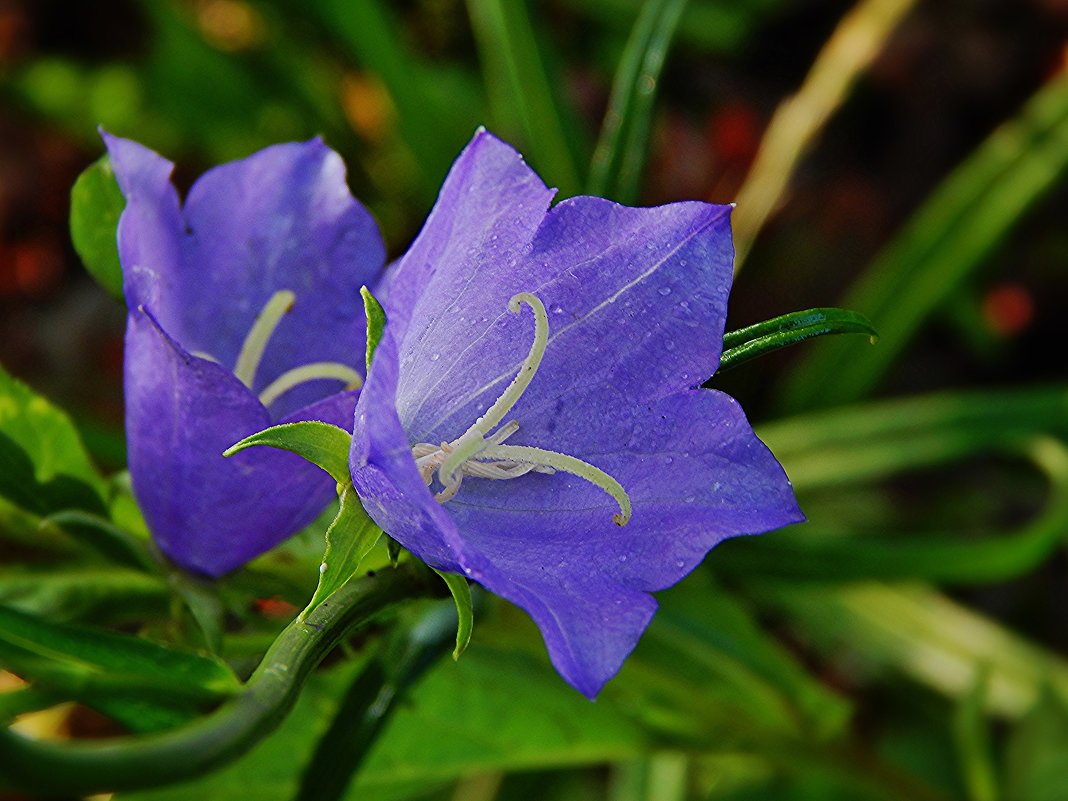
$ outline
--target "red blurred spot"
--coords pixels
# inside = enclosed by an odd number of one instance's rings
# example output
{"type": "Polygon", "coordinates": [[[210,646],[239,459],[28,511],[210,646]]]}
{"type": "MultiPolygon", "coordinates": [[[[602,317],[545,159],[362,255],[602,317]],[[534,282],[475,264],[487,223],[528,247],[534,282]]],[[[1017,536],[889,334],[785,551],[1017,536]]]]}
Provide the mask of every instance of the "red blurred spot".
{"type": "Polygon", "coordinates": [[[761,132],[761,122],[758,116],[749,105],[734,103],[719,110],[709,121],[709,134],[713,149],[719,159],[726,162],[738,162],[745,166],[751,162],[758,148],[761,132]]]}
{"type": "Polygon", "coordinates": [[[256,611],[264,617],[272,619],[289,619],[298,611],[296,606],[284,600],[275,598],[268,598],[266,599],[258,599],[255,603],[256,611]]]}
{"type": "Polygon", "coordinates": [[[15,283],[24,294],[32,296],[44,294],[58,283],[63,271],[62,255],[56,245],[44,240],[37,240],[15,244],[13,256],[15,283]]]}
{"type": "Polygon", "coordinates": [[[63,256],[58,246],[44,239],[37,239],[7,244],[0,242],[0,295],[19,296],[41,296],[55,287],[62,277],[63,269],[63,256]]]}
{"type": "Polygon", "coordinates": [[[1034,300],[1030,292],[1024,287],[1017,284],[1006,283],[997,286],[988,291],[982,301],[982,313],[987,325],[994,332],[1005,337],[1017,335],[1030,325],[1034,317],[1034,300]]]}

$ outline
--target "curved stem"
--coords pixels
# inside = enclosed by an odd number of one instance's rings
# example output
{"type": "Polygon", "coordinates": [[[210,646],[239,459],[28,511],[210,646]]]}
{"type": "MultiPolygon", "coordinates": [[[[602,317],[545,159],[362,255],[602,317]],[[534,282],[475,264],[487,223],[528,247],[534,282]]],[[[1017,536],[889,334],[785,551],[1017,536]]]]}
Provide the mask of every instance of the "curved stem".
{"type": "Polygon", "coordinates": [[[440,594],[439,582],[430,580],[433,574],[410,563],[347,583],[317,606],[304,620],[296,619],[278,637],[240,693],[212,713],[180,728],[158,734],[71,743],[42,742],[29,739],[6,729],[0,731],[0,775],[5,783],[43,795],[77,796],[161,786],[193,778],[217,768],[242,755],[272,731],[289,712],[310,672],[350,632],[400,600],[440,594]]]}

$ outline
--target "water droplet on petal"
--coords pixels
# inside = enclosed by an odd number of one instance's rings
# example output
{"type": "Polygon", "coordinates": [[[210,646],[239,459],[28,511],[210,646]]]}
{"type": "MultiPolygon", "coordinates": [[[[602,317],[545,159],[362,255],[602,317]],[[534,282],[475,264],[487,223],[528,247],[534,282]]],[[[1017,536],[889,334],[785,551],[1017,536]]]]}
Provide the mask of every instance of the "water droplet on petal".
{"type": "Polygon", "coordinates": [[[435,362],[439,360],[440,358],[440,353],[433,353],[430,357],[430,361],[435,362]]]}
{"type": "Polygon", "coordinates": [[[628,557],[624,554],[625,555],[620,555],[619,560],[622,564],[622,562],[626,562],[628,557]]]}
{"type": "Polygon", "coordinates": [[[662,296],[666,296],[670,295],[672,291],[670,287],[661,287],[657,292],[662,296]]]}
{"type": "Polygon", "coordinates": [[[696,500],[695,496],[687,496],[684,498],[684,502],[688,504],[692,503],[696,500]]]}

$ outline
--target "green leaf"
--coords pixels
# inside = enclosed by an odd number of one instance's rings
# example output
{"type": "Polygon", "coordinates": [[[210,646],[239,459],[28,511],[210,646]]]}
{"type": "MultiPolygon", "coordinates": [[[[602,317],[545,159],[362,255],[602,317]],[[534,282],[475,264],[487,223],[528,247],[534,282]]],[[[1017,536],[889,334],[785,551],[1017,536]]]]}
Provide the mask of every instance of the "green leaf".
{"type": "Polygon", "coordinates": [[[458,618],[455,647],[453,651],[453,659],[457,661],[469,644],[473,631],[473,607],[470,586],[466,578],[457,574],[434,570],[443,579],[448,587],[454,601],[458,618]]]}
{"type": "Polygon", "coordinates": [[[350,481],[341,492],[338,513],[326,533],[326,547],[320,571],[320,580],[305,614],[316,607],[355,575],[361,563],[381,537],[382,531],[367,515],[350,481]]]}
{"type": "Polygon", "coordinates": [[[386,323],[386,315],[381,305],[365,285],[360,291],[364,304],[365,315],[367,323],[366,348],[366,371],[369,375],[374,354],[383,336],[386,323]]]}
{"type": "MultiPolygon", "coordinates": [[[[58,698],[48,693],[41,692],[31,687],[25,686],[16,689],[0,692],[0,727],[8,725],[21,715],[50,708],[58,703],[58,698]]],[[[5,789],[1,784],[0,790],[5,789]]]]}
{"type": "Polygon", "coordinates": [[[167,578],[169,585],[182,600],[188,610],[203,638],[203,644],[212,655],[220,653],[222,648],[226,610],[218,593],[218,584],[176,569],[170,572],[167,578]]]}
{"type": "Polygon", "coordinates": [[[873,345],[878,336],[870,321],[862,315],[848,310],[833,308],[816,308],[787,314],[725,334],[723,340],[723,351],[717,372],[723,372],[763,355],[817,337],[832,334],[867,334],[873,345]]]}
{"type": "Polygon", "coordinates": [[[637,195],[646,159],[655,95],[666,54],[688,0],[650,0],[645,3],[635,24],[617,69],[608,106],[592,161],[588,185],[588,194],[615,199],[622,203],[633,203],[637,195]]]}
{"type": "Polygon", "coordinates": [[[351,480],[348,464],[348,457],[352,435],[340,427],[317,421],[299,421],[271,427],[243,439],[226,450],[223,455],[228,457],[254,446],[268,446],[292,452],[324,470],[339,484],[350,484],[351,480]]]}
{"type": "Polygon", "coordinates": [[[170,595],[161,578],[126,568],[104,567],[80,567],[62,570],[51,564],[48,568],[32,569],[16,566],[0,568],[0,604],[55,622],[131,623],[162,615],[168,611],[170,595]]]}
{"type": "Polygon", "coordinates": [[[972,691],[963,696],[957,704],[951,720],[952,735],[956,748],[968,801],[998,801],[998,784],[992,756],[991,728],[985,714],[985,698],[989,683],[989,674],[982,670],[977,676],[972,691]]]}
{"type": "Polygon", "coordinates": [[[24,449],[4,432],[0,430],[0,496],[26,511],[42,517],[64,510],[79,509],[102,515],[108,513],[104,502],[91,486],[80,480],[67,475],[56,475],[45,481],[39,481],[32,462],[24,449]]]}
{"type": "Polygon", "coordinates": [[[1011,732],[1006,749],[1005,784],[1003,798],[1007,801],[1063,801],[1068,783],[1068,705],[1063,695],[1044,688],[1038,700],[1011,732]]]}
{"type": "Polygon", "coordinates": [[[155,569],[155,564],[149,555],[143,542],[124,529],[97,514],[76,510],[54,512],[40,522],[42,527],[49,526],[57,528],[72,539],[105,557],[110,562],[145,569],[155,569]]]}
{"type": "Polygon", "coordinates": [[[763,576],[817,580],[916,579],[964,584],[1009,580],[1036,568],[1060,543],[1068,523],[1068,451],[1061,441],[1068,428],[1068,392],[1055,386],[1000,393],[952,393],[869,404],[861,408],[808,415],[761,428],[759,434],[784,465],[805,505],[806,493],[862,484],[986,454],[999,453],[1031,461],[1044,476],[1049,487],[1043,508],[1033,517],[1013,528],[993,527],[977,536],[974,523],[955,534],[945,526],[906,534],[890,529],[870,530],[875,524],[869,518],[866,532],[858,535],[834,520],[815,518],[804,526],[788,529],[769,539],[755,538],[731,542],[716,553],[715,569],[740,576],[763,576]]]}
{"type": "Polygon", "coordinates": [[[873,389],[933,312],[957,292],[1005,239],[1029,209],[1055,185],[1068,166],[1068,78],[1061,73],[1035,95],[1017,118],[996,130],[972,156],[946,179],[843,299],[843,305],[858,310],[879,321],[882,345],[871,352],[854,342],[839,340],[813,348],[792,372],[781,397],[793,408],[828,406],[862,398],[873,389]]]}
{"type": "Polygon", "coordinates": [[[30,682],[32,686],[82,702],[136,729],[155,728],[180,722],[209,705],[225,698],[240,689],[240,683],[223,663],[197,655],[168,649],[141,638],[54,623],[0,605],[0,664],[30,682]]]}
{"type": "Polygon", "coordinates": [[[526,0],[466,0],[483,66],[483,71],[494,113],[506,130],[515,116],[522,132],[526,155],[550,184],[558,186],[564,196],[578,195],[583,185],[582,165],[587,159],[579,153],[582,133],[572,109],[566,106],[559,92],[560,81],[552,79],[549,47],[536,35],[526,0]]]}
{"type": "Polygon", "coordinates": [[[784,582],[753,582],[752,596],[801,625],[815,644],[836,652],[847,650],[859,676],[875,667],[892,668],[950,698],[959,699],[973,691],[976,665],[989,669],[989,683],[983,706],[988,712],[1017,718],[1028,712],[1047,686],[1060,697],[1068,700],[1068,661],[1032,644],[996,622],[965,607],[928,586],[919,583],[891,586],[873,582],[856,583],[838,587],[828,584],[791,584],[784,582]]]}
{"type": "Polygon", "coordinates": [[[24,384],[7,374],[0,368],[0,493],[6,499],[10,492],[20,502],[35,507],[34,514],[50,514],[64,508],[82,508],[106,516],[107,508],[102,499],[107,496],[106,488],[83,447],[76,428],[66,415],[24,384]]]}
{"type": "Polygon", "coordinates": [[[109,294],[121,301],[123,297],[123,277],[117,246],[117,228],[120,216],[125,206],[125,201],[107,156],[103,156],[86,169],[77,179],[71,190],[70,228],[73,245],[87,270],[109,294]]]}
{"type": "Polygon", "coordinates": [[[850,408],[815,412],[759,427],[758,433],[786,468],[796,488],[801,492],[862,483],[926,465],[938,464],[994,448],[1033,441],[1038,434],[1068,435],[1068,386],[1056,385],[996,392],[949,392],[883,401],[850,408]]]}
{"type": "MultiPolygon", "coordinates": [[[[634,655],[636,663],[631,674],[625,666],[619,690],[625,692],[638,677],[651,685],[650,695],[663,701],[673,694],[675,700],[665,705],[678,722],[677,730],[688,734],[696,730],[698,738],[716,735],[716,728],[705,728],[724,712],[705,717],[705,709],[719,705],[726,709],[726,716],[744,717],[748,722],[745,728],[761,725],[782,733],[802,734],[805,738],[825,739],[842,732],[851,712],[849,702],[816,679],[773,637],[763,630],[753,613],[737,595],[714,583],[709,571],[701,570],[657,597],[661,607],[634,655]]],[[[655,708],[654,701],[643,706],[655,708]]]]}
{"type": "Polygon", "coordinates": [[[442,602],[434,602],[410,623],[395,624],[385,647],[381,647],[344,694],[329,729],[319,740],[313,753],[301,772],[300,791],[293,801],[334,801],[341,798],[395,710],[408,701],[407,692],[438,659],[445,650],[453,630],[451,611],[442,602]]]}

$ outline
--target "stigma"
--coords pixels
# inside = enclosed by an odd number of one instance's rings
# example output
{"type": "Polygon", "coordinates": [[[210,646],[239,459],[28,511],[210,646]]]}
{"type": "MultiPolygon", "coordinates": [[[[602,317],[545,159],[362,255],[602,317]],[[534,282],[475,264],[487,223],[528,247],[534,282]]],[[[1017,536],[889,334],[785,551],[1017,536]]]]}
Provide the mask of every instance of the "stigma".
{"type": "MultiPolygon", "coordinates": [[[[260,311],[244,340],[234,367],[234,375],[249,389],[253,388],[256,376],[269,343],[285,315],[292,310],[297,298],[294,292],[283,288],[275,292],[260,311]]],[[[362,387],[362,376],[354,368],[339,362],[313,362],[293,368],[283,373],[268,384],[258,395],[260,402],[267,408],[285,393],[300,385],[313,380],[330,379],[343,381],[345,391],[362,387]]]]}
{"type": "Polygon", "coordinates": [[[442,488],[434,496],[442,504],[455,497],[465,477],[495,480],[517,479],[532,472],[546,474],[564,472],[580,477],[600,488],[616,501],[620,511],[612,516],[617,525],[625,525],[631,517],[632,505],[629,496],[617,480],[596,466],[568,454],[536,447],[503,444],[520,428],[516,420],[500,425],[528,388],[540,365],[548,344],[549,324],[544,304],[533,293],[523,292],[511,297],[507,306],[510,313],[519,314],[524,304],[534,313],[534,341],[512,382],[483,415],[456,439],[438,444],[418,443],[411,448],[421,475],[427,487],[433,483],[435,475],[442,488]]]}

